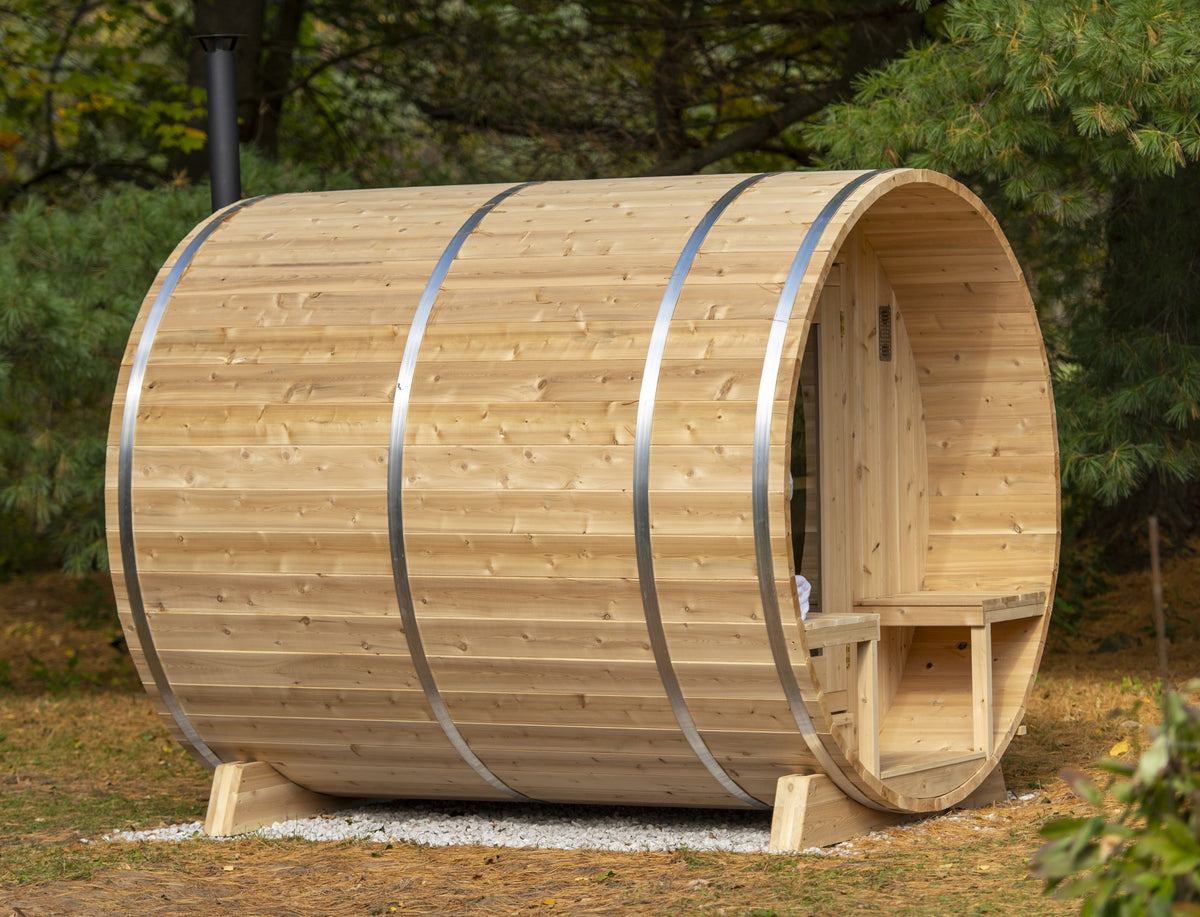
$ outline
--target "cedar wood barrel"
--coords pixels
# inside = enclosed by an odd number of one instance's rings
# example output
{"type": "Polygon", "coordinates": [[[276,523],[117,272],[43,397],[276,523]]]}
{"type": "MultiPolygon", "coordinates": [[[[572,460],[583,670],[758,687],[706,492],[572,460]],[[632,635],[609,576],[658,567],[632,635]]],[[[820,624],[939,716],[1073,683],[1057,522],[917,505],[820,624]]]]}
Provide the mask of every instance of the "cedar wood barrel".
{"type": "Polygon", "coordinates": [[[781,776],[825,772],[849,797],[880,810],[927,813],[958,803],[988,776],[1018,729],[1043,647],[1057,567],[1060,520],[1055,418],[1043,340],[1021,272],[994,219],[970,191],[936,172],[893,170],[658,178],[282,194],[239,202],[207,219],[178,246],[146,297],[121,367],[109,442],[107,496],[112,567],[123,625],[142,679],[173,734],[206,763],[264,760],[297,784],[329,795],[769,807],[781,776]],[[801,621],[795,576],[812,582],[812,611],[801,621]]]}

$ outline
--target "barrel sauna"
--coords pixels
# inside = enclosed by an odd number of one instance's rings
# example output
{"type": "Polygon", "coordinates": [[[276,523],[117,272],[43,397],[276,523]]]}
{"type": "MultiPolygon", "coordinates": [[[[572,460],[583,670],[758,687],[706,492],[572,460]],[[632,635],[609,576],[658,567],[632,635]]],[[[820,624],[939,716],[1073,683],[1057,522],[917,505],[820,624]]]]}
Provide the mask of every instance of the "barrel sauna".
{"type": "Polygon", "coordinates": [[[173,735],[207,764],[264,761],[296,785],[330,795],[769,808],[781,777],[823,773],[855,803],[880,811],[923,814],[958,804],[990,775],[1018,728],[1043,647],[1057,567],[1060,522],[1056,424],[1044,346],[1022,274],[995,220],[967,188],[928,170],[706,176],[284,194],[242,201],[210,217],[181,242],[146,296],[121,367],[109,442],[107,493],[111,561],[123,625],[141,677],[173,735]],[[810,611],[801,617],[796,576],[811,584],[810,611]]]}

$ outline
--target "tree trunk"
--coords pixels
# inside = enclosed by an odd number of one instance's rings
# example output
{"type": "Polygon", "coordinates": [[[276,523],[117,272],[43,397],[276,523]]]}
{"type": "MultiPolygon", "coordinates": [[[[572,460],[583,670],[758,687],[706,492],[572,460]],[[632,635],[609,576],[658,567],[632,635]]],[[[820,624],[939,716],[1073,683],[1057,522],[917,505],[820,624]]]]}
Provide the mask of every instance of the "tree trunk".
{"type": "Polygon", "coordinates": [[[278,0],[270,20],[261,74],[258,116],[255,133],[252,139],[257,149],[272,160],[278,158],[280,125],[284,103],[289,86],[294,56],[299,40],[299,34],[307,0],[278,0]]]}

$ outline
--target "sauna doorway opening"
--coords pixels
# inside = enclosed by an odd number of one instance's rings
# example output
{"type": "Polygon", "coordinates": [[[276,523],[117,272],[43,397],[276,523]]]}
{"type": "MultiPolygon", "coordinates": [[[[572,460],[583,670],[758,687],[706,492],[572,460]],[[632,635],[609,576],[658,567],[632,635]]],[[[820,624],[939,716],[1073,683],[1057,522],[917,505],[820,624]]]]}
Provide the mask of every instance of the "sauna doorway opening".
{"type": "MultiPolygon", "coordinates": [[[[1037,654],[1046,584],[988,580],[986,561],[964,571],[962,558],[972,556],[970,518],[958,511],[935,523],[948,531],[931,535],[931,490],[939,508],[949,490],[936,480],[938,453],[963,446],[937,436],[946,421],[938,414],[932,436],[926,422],[925,369],[909,338],[906,315],[913,315],[918,328],[939,323],[935,304],[899,297],[866,232],[856,227],[846,239],[824,283],[797,369],[788,454],[791,559],[798,589],[797,616],[803,613],[805,583],[808,589],[804,627],[809,636],[809,662],[834,734],[848,756],[895,794],[930,799],[946,794],[978,771],[1007,740],[1025,700],[1025,685],[1013,674],[1037,654]],[[813,633],[850,626],[865,618],[878,621],[877,642],[827,645],[813,633]],[[931,552],[951,555],[952,562],[928,564],[931,552]]],[[[969,431],[971,417],[960,405],[956,426],[969,431]]],[[[952,414],[936,404],[946,387],[934,385],[935,411],[952,414]]],[[[964,436],[967,456],[981,448],[964,436]]],[[[984,442],[992,435],[987,429],[974,433],[984,442]]]]}

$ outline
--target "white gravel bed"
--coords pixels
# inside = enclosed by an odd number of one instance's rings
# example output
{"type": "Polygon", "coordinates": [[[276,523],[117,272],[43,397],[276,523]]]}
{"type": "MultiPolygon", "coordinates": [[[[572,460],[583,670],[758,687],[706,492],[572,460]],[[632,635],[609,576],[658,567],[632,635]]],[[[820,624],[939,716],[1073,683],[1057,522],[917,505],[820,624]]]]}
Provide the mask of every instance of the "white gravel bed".
{"type": "MultiPolygon", "coordinates": [[[[371,805],[322,816],[281,822],[252,833],[267,838],[301,838],[314,841],[366,840],[376,842],[411,842],[433,846],[468,845],[570,849],[637,850],[669,851],[684,848],[709,851],[765,852],[770,836],[770,813],[726,810],[472,803],[409,802],[371,805]]],[[[119,831],[103,836],[107,841],[179,841],[202,836],[200,821],[183,825],[144,831],[119,831]]]]}
{"type": "MultiPolygon", "coordinates": [[[[253,832],[253,836],[329,841],[409,842],[433,846],[466,845],[560,849],[590,849],[624,851],[671,851],[685,848],[699,851],[766,852],[769,844],[771,817],[769,812],[733,810],[455,802],[409,802],[366,805],[327,815],[280,822],[253,832]]],[[[101,838],[106,841],[180,841],[203,837],[201,821],[144,831],[115,831],[101,838]]],[[[828,848],[812,848],[803,852],[826,855],[855,855],[854,843],[847,842],[828,848]]],[[[900,826],[903,831],[943,819],[958,821],[964,816],[953,812],[926,821],[900,826]]],[[[1036,797],[1031,793],[1017,797],[1009,793],[1009,803],[1028,802],[1036,797]]]]}

